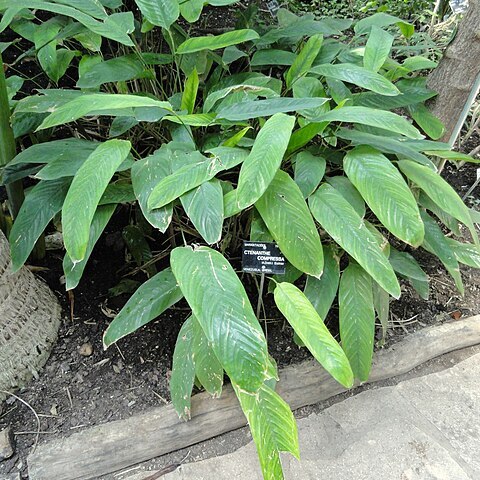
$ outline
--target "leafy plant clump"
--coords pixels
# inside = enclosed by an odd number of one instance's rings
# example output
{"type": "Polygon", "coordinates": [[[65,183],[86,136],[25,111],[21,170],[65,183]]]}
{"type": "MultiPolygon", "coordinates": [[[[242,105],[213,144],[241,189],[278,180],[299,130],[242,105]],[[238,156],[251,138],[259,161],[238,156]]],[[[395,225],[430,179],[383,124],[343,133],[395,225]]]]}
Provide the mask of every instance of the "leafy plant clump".
{"type": "MultiPolygon", "coordinates": [[[[428,111],[423,103],[434,96],[419,73],[436,65],[425,57],[391,58],[393,43],[413,33],[413,26],[383,12],[356,22],[331,18],[320,20],[279,10],[277,24],[265,30],[244,16],[242,27],[219,35],[191,36],[179,26],[199,19],[204,1],[136,0],[139,16],[115,0],[52,1],[0,0],[1,30],[8,26],[33,43],[37,60],[53,82],[60,81],[67,65],[78,66],[76,89],[45,89],[14,102],[14,95],[21,87],[21,79],[10,77],[8,83],[12,109],[12,124],[18,143],[27,146],[2,170],[4,184],[32,175],[38,182],[28,193],[9,236],[14,270],[21,268],[48,224],[60,216],[66,253],[63,262],[67,290],[77,287],[93,248],[119,203],[130,205],[136,222],[124,229],[124,240],[147,279],[135,292],[104,333],[106,347],[129,335],[184,298],[192,309],[179,334],[173,360],[171,397],[179,416],[189,419],[192,388],[196,383],[214,396],[220,396],[226,371],[249,423],[265,479],[283,479],[279,451],[287,451],[298,457],[297,431],[291,410],[276,392],[277,368],[269,354],[266,338],[240,279],[229,260],[238,253],[241,240],[275,241],[288,261],[286,273],[270,279],[276,305],[293,328],[297,338],[338,382],[347,388],[368,379],[373,353],[376,316],[386,330],[390,297],[400,298],[399,278],[407,279],[423,298],[428,298],[428,277],[405,248],[422,248],[437,256],[464,292],[458,262],[479,267],[480,259],[474,222],[479,220],[437,172],[434,158],[473,162],[473,158],[450,151],[448,145],[424,138],[440,139],[443,127],[428,111]],[[172,243],[181,238],[184,243],[152,256],[146,237],[167,232],[172,243]],[[340,344],[323,322],[337,294],[339,304],[340,344]],[[446,229],[460,236],[460,222],[470,230],[474,243],[461,243],[444,234],[446,229]],[[156,262],[169,255],[170,267],[157,272],[156,262]],[[50,13],[46,22],[37,19],[39,10],[50,13]],[[116,52],[111,58],[103,58],[101,51],[116,52]],[[392,25],[397,36],[385,31],[392,25]]],[[[230,0],[209,0],[211,6],[232,4],[230,0]]]]}

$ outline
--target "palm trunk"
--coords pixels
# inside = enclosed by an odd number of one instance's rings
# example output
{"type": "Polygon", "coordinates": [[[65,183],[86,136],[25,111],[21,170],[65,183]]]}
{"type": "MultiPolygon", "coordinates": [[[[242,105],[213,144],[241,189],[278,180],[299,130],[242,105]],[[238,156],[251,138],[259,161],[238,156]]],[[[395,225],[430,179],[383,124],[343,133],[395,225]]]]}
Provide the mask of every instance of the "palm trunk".
{"type": "MultiPolygon", "coordinates": [[[[0,390],[9,391],[22,386],[33,377],[37,377],[40,369],[45,363],[56,340],[61,318],[61,310],[58,301],[46,284],[39,280],[25,267],[12,275],[10,265],[9,243],[0,230],[0,390]]],[[[0,401],[4,398],[0,392],[0,401]]]]}
{"type": "Polygon", "coordinates": [[[445,124],[445,133],[442,140],[453,143],[465,119],[472,102],[478,92],[480,73],[480,0],[469,0],[469,8],[460,23],[457,34],[452,42],[448,47],[439,65],[431,74],[428,80],[428,86],[439,93],[431,105],[431,111],[445,124]]]}

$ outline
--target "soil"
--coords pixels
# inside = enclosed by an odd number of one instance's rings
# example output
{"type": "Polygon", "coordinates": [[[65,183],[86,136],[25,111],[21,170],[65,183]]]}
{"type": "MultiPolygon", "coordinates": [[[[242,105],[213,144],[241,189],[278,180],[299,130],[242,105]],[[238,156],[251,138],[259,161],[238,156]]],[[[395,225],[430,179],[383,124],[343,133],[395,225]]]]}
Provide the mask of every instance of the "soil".
{"type": "MultiPolygon", "coordinates": [[[[111,296],[109,292],[129,271],[121,233],[131,214],[127,207],[119,207],[93,252],[81,282],[70,297],[66,294],[62,282],[62,252],[50,252],[43,264],[35,263],[35,270],[57,294],[63,308],[64,316],[57,343],[47,363],[37,379],[15,393],[37,413],[41,422],[39,442],[47,442],[53,437],[68,436],[80,429],[133,415],[151,408],[168,403],[170,399],[168,385],[173,350],[180,327],[190,312],[185,302],[180,302],[156,320],[104,351],[102,344],[102,335],[111,320],[127,300],[129,295],[111,296]]],[[[402,283],[403,297],[391,303],[391,322],[385,345],[394,343],[409,333],[426,326],[480,313],[479,297],[480,271],[465,267],[461,270],[466,289],[463,297],[456,291],[452,280],[434,257],[422,250],[414,254],[431,279],[431,293],[428,301],[423,301],[406,282],[402,283]]],[[[37,427],[36,420],[30,408],[11,396],[0,409],[0,429],[9,424],[12,428],[16,441],[15,454],[11,459],[0,463],[0,476],[20,471],[23,479],[28,479],[26,459],[35,442],[37,427]]],[[[309,358],[308,352],[293,343],[293,332],[274,306],[272,294],[265,296],[265,308],[269,318],[263,323],[267,335],[270,352],[280,367],[309,358]]],[[[448,167],[444,175],[462,196],[476,180],[476,167],[467,165],[458,170],[448,167]]],[[[229,448],[245,443],[249,438],[247,431],[226,437],[229,448]]],[[[333,332],[337,330],[337,308],[335,304],[326,321],[333,332]]],[[[257,304],[257,294],[254,283],[250,281],[248,292],[253,305],[257,304]]],[[[478,208],[479,187],[467,199],[471,206],[478,208]]],[[[479,136],[473,136],[464,151],[471,151],[480,141],[479,136]]],[[[186,452],[178,452],[170,458],[184,456],[186,452]]],[[[37,75],[33,61],[30,73],[37,75]]]]}

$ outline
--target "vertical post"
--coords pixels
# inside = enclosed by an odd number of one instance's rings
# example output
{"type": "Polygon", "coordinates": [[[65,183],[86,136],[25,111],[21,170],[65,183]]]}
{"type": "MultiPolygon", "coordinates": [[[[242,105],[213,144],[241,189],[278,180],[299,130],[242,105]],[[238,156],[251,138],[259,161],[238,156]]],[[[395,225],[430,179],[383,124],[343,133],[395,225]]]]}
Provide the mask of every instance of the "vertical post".
{"type": "MultiPolygon", "coordinates": [[[[16,146],[12,128],[10,122],[10,108],[7,93],[5,74],[2,57],[0,52],[0,167],[4,166],[12,160],[16,154],[16,146]]],[[[24,198],[23,186],[21,180],[6,185],[6,189],[8,197],[10,211],[12,218],[16,217],[24,198]]]]}

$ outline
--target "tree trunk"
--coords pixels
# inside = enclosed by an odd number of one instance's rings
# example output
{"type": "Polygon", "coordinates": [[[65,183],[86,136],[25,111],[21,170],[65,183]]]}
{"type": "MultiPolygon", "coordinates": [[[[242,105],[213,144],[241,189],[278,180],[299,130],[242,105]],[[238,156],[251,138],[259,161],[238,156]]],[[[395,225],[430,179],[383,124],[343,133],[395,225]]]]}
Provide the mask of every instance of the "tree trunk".
{"type": "Polygon", "coordinates": [[[480,0],[469,0],[469,7],[460,24],[455,38],[447,48],[438,66],[430,75],[428,81],[428,86],[438,93],[431,105],[431,111],[445,124],[445,132],[442,140],[448,142],[454,132],[458,122],[461,118],[466,103],[471,98],[471,94],[480,74],[480,0]]]}
{"type": "MultiPolygon", "coordinates": [[[[15,273],[11,272],[10,263],[9,244],[0,230],[0,390],[10,391],[16,388],[21,387],[34,376],[38,376],[38,371],[45,363],[55,342],[60,324],[61,308],[56,298],[46,284],[39,280],[25,267],[15,273]]],[[[5,396],[0,392],[0,402],[5,396]]]]}

